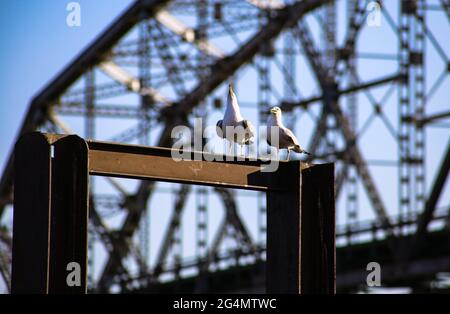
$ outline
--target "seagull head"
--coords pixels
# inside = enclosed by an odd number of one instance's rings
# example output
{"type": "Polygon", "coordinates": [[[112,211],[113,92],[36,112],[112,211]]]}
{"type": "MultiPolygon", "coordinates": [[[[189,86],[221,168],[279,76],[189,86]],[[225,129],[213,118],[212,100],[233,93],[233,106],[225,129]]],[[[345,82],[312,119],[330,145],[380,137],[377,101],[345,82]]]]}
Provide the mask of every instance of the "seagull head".
{"type": "Polygon", "coordinates": [[[281,115],[281,109],[278,107],[273,107],[270,109],[270,113],[275,115],[277,116],[281,115]]]}

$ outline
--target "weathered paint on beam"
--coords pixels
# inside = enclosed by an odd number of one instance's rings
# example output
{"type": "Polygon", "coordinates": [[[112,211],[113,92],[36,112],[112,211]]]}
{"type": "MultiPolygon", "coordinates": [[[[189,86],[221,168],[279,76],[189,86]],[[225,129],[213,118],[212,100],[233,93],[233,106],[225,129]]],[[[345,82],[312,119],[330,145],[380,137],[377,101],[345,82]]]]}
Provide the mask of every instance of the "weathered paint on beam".
{"type": "Polygon", "coordinates": [[[192,151],[188,160],[175,161],[172,157],[172,149],[156,147],[148,147],[136,145],[128,145],[89,141],[90,174],[94,175],[111,176],[140,179],[146,179],[181,183],[207,185],[244,189],[264,191],[268,189],[268,178],[267,173],[261,173],[261,167],[265,164],[261,161],[252,161],[247,159],[242,161],[215,161],[225,159],[224,156],[192,151]]]}

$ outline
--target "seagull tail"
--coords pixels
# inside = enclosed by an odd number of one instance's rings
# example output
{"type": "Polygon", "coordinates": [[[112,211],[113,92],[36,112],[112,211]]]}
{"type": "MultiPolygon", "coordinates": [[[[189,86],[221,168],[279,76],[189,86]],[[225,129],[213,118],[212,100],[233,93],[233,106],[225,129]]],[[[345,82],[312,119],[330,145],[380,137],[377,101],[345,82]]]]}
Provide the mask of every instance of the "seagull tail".
{"type": "Polygon", "coordinates": [[[295,145],[293,151],[297,152],[298,153],[303,153],[307,155],[310,155],[310,153],[304,150],[299,146],[301,145],[295,145]]]}

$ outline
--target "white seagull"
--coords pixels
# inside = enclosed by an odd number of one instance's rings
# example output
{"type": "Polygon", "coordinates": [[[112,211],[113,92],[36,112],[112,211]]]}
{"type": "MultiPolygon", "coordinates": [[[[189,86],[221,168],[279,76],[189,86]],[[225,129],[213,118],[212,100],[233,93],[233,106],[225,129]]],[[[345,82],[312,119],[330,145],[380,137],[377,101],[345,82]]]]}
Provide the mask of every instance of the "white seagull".
{"type": "Polygon", "coordinates": [[[242,114],[241,116],[239,105],[231,83],[229,86],[229,91],[227,99],[227,105],[223,119],[218,121],[216,125],[216,129],[217,135],[221,138],[226,138],[229,142],[228,150],[230,151],[232,146],[232,141],[240,145],[242,155],[242,145],[248,145],[253,143],[255,133],[255,129],[252,123],[248,120],[243,119],[242,114]],[[229,130],[227,133],[227,126],[229,130]]]}
{"type": "Polygon", "coordinates": [[[287,160],[289,160],[290,151],[292,150],[298,153],[303,153],[311,155],[303,149],[302,149],[296,137],[292,131],[286,127],[284,125],[282,121],[282,110],[278,107],[274,107],[270,109],[270,114],[267,123],[267,142],[270,146],[274,146],[278,149],[287,149],[288,151],[287,160]],[[274,136],[278,133],[278,146],[279,147],[275,146],[276,142],[271,140],[272,135],[271,131],[272,127],[276,127],[274,136]]]}

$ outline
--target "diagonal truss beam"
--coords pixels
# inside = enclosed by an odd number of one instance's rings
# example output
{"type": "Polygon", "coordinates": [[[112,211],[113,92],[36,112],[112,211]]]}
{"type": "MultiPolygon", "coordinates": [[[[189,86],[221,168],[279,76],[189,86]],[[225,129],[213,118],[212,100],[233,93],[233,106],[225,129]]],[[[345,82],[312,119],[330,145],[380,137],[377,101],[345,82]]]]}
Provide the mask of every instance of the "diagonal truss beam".
{"type": "MultiPolygon", "coordinates": [[[[104,224],[100,215],[98,214],[92,195],[91,195],[89,200],[90,204],[89,217],[93,223],[96,232],[100,237],[104,246],[109,254],[114,254],[114,249],[119,250],[124,250],[124,244],[119,241],[117,236],[115,236],[115,233],[108,229],[106,225],[104,224]]],[[[50,110],[49,116],[49,120],[67,134],[73,134],[73,131],[68,127],[50,110]]],[[[107,178],[107,181],[114,187],[125,197],[129,196],[128,195],[125,189],[113,178],[107,178]]],[[[146,265],[139,253],[136,249],[133,249],[134,256],[141,270],[146,268],[146,265]]],[[[122,266],[121,271],[122,273],[127,272],[122,266]]]]}
{"type": "Polygon", "coordinates": [[[261,30],[252,37],[245,43],[233,54],[220,60],[213,65],[211,69],[211,75],[206,79],[200,82],[190,93],[180,100],[177,106],[163,110],[163,114],[170,115],[174,117],[178,115],[184,115],[188,113],[216,88],[232,75],[243,65],[251,61],[256,54],[260,52],[261,47],[263,43],[268,42],[275,38],[285,29],[293,26],[302,16],[326,3],[331,2],[328,0],[308,0],[304,1],[298,2],[275,12],[269,23],[261,28],[261,30]]]}
{"type": "MultiPolygon", "coordinates": [[[[328,89],[332,86],[327,86],[327,82],[335,86],[336,78],[334,79],[329,78],[327,74],[332,72],[327,70],[322,63],[323,58],[318,53],[314,46],[312,38],[305,22],[301,21],[298,28],[298,33],[304,49],[323,91],[328,89]]],[[[353,53],[356,39],[356,37],[363,23],[362,14],[363,16],[364,10],[365,0],[354,3],[352,14],[350,18],[350,25],[348,33],[344,42],[344,47],[341,51],[346,53],[336,54],[338,58],[347,57],[353,53]]],[[[314,135],[309,145],[309,151],[313,153],[308,159],[310,162],[314,153],[319,147],[320,141],[325,133],[328,114],[328,109],[326,105],[323,105],[314,135]]],[[[317,100],[327,101],[326,96],[324,92],[322,96],[317,98],[317,100]]],[[[309,101],[302,101],[302,105],[306,105],[309,101]]],[[[333,67],[337,66],[339,60],[337,59],[333,67]]],[[[338,77],[343,74],[338,71],[337,75],[338,77]]]]}
{"type": "Polygon", "coordinates": [[[344,114],[338,103],[337,85],[332,78],[328,77],[326,69],[320,60],[323,60],[315,47],[306,23],[302,21],[298,23],[298,33],[304,49],[314,73],[322,89],[324,103],[321,115],[319,119],[316,132],[311,144],[313,147],[310,149],[316,149],[322,136],[319,131],[325,132],[326,128],[324,127],[329,109],[335,117],[338,126],[341,130],[344,137],[349,155],[356,168],[366,190],[376,214],[384,226],[390,230],[392,226],[389,220],[388,215],[380,195],[372,178],[365,161],[356,143],[356,136],[347,118],[344,114]]]}
{"type": "Polygon", "coordinates": [[[169,106],[170,101],[160,93],[156,90],[150,87],[142,87],[139,79],[124,69],[122,68],[112,61],[104,61],[99,64],[99,68],[106,74],[114,80],[121,84],[126,86],[130,90],[143,96],[147,95],[151,97],[156,101],[164,104],[169,106]]]}
{"type": "Polygon", "coordinates": [[[449,21],[450,21],[450,1],[448,0],[442,0],[440,1],[442,6],[442,7],[444,10],[446,14],[449,21]]]}
{"type": "MultiPolygon", "coordinates": [[[[325,64],[323,64],[323,59],[315,44],[310,31],[305,21],[299,21],[296,28],[293,30],[296,35],[299,38],[310,65],[317,80],[318,81],[324,95],[332,88],[335,84],[330,84],[335,80],[330,77],[325,64]]],[[[320,117],[316,123],[316,128],[313,133],[313,137],[309,143],[308,148],[311,154],[306,161],[311,161],[316,152],[325,133],[329,107],[328,102],[333,101],[330,97],[323,96],[323,100],[322,111],[321,109],[320,117]]]]}
{"type": "Polygon", "coordinates": [[[341,130],[345,140],[347,149],[350,157],[353,162],[362,181],[376,214],[384,226],[388,230],[392,230],[392,225],[388,217],[387,211],[370,173],[367,165],[356,143],[356,136],[350,125],[346,116],[345,116],[337,102],[331,102],[332,112],[336,118],[337,124],[341,130]]]}
{"type": "MultiPolygon", "coordinates": [[[[237,211],[237,206],[233,195],[229,190],[218,188],[214,189],[219,195],[224,203],[225,217],[209,251],[209,255],[210,257],[215,255],[225,234],[226,227],[230,226],[236,231],[236,236],[242,245],[248,249],[252,249],[254,245],[250,236],[237,211]]],[[[181,217],[188,194],[190,190],[190,185],[183,185],[178,193],[178,197],[175,203],[174,211],[170,220],[169,226],[163,238],[163,243],[160,248],[156,261],[155,272],[156,276],[162,270],[173,243],[173,236],[181,221],[181,217]]]]}
{"type": "MultiPolygon", "coordinates": [[[[115,246],[106,263],[98,283],[100,291],[106,291],[109,283],[114,275],[118,273],[117,271],[123,268],[122,261],[124,257],[128,255],[130,251],[128,244],[139,224],[141,217],[141,215],[146,207],[147,202],[155,189],[155,183],[150,181],[141,181],[141,182],[134,196],[130,197],[127,205],[128,213],[119,231],[120,236],[118,239],[120,246],[115,246]]],[[[165,133],[163,132],[156,146],[165,147],[169,147],[171,142],[170,133],[165,133]]]]}
{"type": "Polygon", "coordinates": [[[420,250],[420,246],[425,234],[426,234],[428,226],[433,217],[439,198],[441,195],[448,176],[450,171],[450,141],[449,139],[447,146],[446,152],[436,177],[429,196],[424,209],[418,220],[417,226],[417,230],[411,242],[409,256],[420,250]]]}
{"type": "Polygon", "coordinates": [[[182,213],[188,196],[188,194],[191,189],[191,185],[182,185],[180,189],[177,194],[177,198],[175,204],[168,228],[163,238],[163,242],[160,248],[158,255],[156,259],[155,268],[155,273],[157,276],[159,272],[163,270],[163,265],[166,260],[172,246],[173,242],[173,237],[176,230],[180,227],[182,213]]]}
{"type": "Polygon", "coordinates": [[[250,250],[254,249],[254,244],[247,229],[243,223],[239,215],[236,203],[234,199],[234,195],[228,190],[219,188],[215,188],[215,190],[220,196],[224,204],[224,208],[226,211],[226,215],[221,227],[217,233],[212,245],[209,251],[210,258],[216,255],[219,247],[226,233],[226,229],[230,226],[234,229],[235,233],[236,240],[238,240],[241,247],[250,250]]]}
{"type": "MultiPolygon", "coordinates": [[[[166,0],[137,0],[105,30],[72,62],[45,87],[31,102],[29,106],[24,120],[19,130],[17,138],[27,132],[34,131],[41,124],[45,122],[48,109],[68,87],[74,83],[83,73],[86,68],[97,64],[102,55],[106,55],[115,44],[143,17],[142,13],[145,12],[147,16],[151,16],[170,1],[166,0]]],[[[11,152],[2,175],[0,183],[0,200],[9,200],[12,192],[12,174],[13,152],[11,152]]],[[[8,203],[2,203],[0,206],[0,216],[2,215],[4,206],[8,203]]]]}
{"type": "Polygon", "coordinates": [[[166,10],[162,9],[155,15],[155,19],[162,25],[174,33],[179,36],[185,41],[193,44],[201,51],[207,55],[212,56],[218,58],[222,58],[225,56],[223,51],[211,42],[203,38],[196,38],[196,34],[195,30],[187,26],[181,21],[172,15],[166,10]]]}
{"type": "MultiPolygon", "coordinates": [[[[335,92],[337,96],[347,95],[353,93],[392,82],[398,81],[404,79],[404,76],[400,74],[393,74],[388,76],[387,76],[365,82],[346,88],[341,89],[335,92]]],[[[284,110],[289,111],[297,107],[305,107],[313,103],[325,100],[324,99],[325,95],[321,95],[319,96],[315,96],[302,100],[298,102],[289,102],[285,101],[281,103],[281,108],[284,110]]],[[[441,118],[445,116],[441,116],[437,118],[441,118]]],[[[429,122],[427,120],[425,123],[429,122]]]]}

